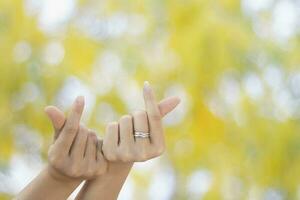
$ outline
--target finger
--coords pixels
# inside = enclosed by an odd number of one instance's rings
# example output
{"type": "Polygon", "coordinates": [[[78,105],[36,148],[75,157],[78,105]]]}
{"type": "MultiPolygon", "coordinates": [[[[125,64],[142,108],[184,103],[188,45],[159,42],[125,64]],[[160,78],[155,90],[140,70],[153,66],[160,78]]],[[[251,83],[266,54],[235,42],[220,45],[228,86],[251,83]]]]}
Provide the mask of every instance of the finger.
{"type": "Polygon", "coordinates": [[[84,154],[85,159],[86,159],[90,162],[96,161],[97,157],[97,137],[95,133],[96,132],[90,131],[88,131],[88,137],[86,147],[85,156],[84,154]]]}
{"type": "Polygon", "coordinates": [[[122,116],[119,121],[120,131],[120,146],[128,148],[129,147],[134,144],[133,131],[133,121],[132,116],[128,115],[124,115],[126,116],[122,116]]]}
{"type": "Polygon", "coordinates": [[[79,127],[80,121],[84,106],[84,99],[81,95],[80,97],[77,97],[72,107],[72,109],[70,113],[60,134],[60,136],[57,140],[58,144],[60,144],[68,151],[69,151],[75,137],[77,133],[79,127]]]}
{"type": "Polygon", "coordinates": [[[88,136],[88,129],[84,126],[80,126],[79,130],[72,145],[70,152],[71,157],[76,159],[79,160],[83,159],[84,157],[85,150],[87,142],[88,136]]]}
{"type": "MultiPolygon", "coordinates": [[[[137,111],[133,113],[134,131],[134,132],[138,132],[149,133],[148,118],[147,113],[144,111],[137,111]]],[[[144,138],[138,138],[138,137],[134,139],[136,140],[134,141],[139,142],[144,142],[149,143],[149,140],[148,140],[144,138]]]]}
{"type": "Polygon", "coordinates": [[[148,115],[150,134],[151,132],[151,142],[156,143],[164,142],[163,131],[163,129],[161,119],[162,117],[157,103],[156,102],[154,93],[151,87],[150,86],[149,82],[146,81],[144,84],[144,98],[146,109],[148,115]]]}
{"type": "Polygon", "coordinates": [[[97,147],[97,175],[100,175],[106,172],[107,170],[107,162],[103,154],[102,149],[103,144],[103,140],[98,140],[97,147]]]}
{"type": "Polygon", "coordinates": [[[103,144],[103,140],[98,140],[97,145],[97,161],[101,161],[105,158],[104,157],[102,150],[103,144]]]}
{"type": "Polygon", "coordinates": [[[180,102],[180,98],[175,96],[176,97],[170,97],[166,98],[159,102],[158,106],[160,111],[161,116],[163,117],[169,113],[177,107],[177,106],[180,102]]]}
{"type": "Polygon", "coordinates": [[[108,124],[106,128],[106,132],[104,137],[102,149],[105,157],[108,159],[111,159],[114,154],[115,156],[116,149],[117,151],[119,136],[119,124],[116,122],[112,122],[108,124]]]}
{"type": "Polygon", "coordinates": [[[54,141],[58,138],[59,134],[65,123],[66,119],[64,114],[61,110],[54,106],[48,106],[45,108],[45,112],[51,121],[55,132],[54,137],[54,141]]]}
{"type": "MultiPolygon", "coordinates": [[[[134,132],[138,132],[149,133],[148,119],[147,114],[145,111],[138,111],[134,113],[133,113],[134,131],[134,132]]],[[[142,138],[136,137],[135,140],[136,145],[135,146],[137,151],[142,155],[146,155],[146,151],[147,147],[150,143],[150,138],[142,138]]]]}

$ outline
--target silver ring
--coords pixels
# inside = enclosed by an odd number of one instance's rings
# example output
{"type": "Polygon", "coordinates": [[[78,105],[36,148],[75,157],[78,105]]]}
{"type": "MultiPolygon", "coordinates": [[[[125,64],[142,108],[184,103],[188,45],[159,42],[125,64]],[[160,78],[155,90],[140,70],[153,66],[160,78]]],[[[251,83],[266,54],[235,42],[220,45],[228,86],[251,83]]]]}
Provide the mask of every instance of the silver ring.
{"type": "Polygon", "coordinates": [[[135,132],[134,135],[135,138],[150,138],[150,133],[142,132],[135,132]]]}

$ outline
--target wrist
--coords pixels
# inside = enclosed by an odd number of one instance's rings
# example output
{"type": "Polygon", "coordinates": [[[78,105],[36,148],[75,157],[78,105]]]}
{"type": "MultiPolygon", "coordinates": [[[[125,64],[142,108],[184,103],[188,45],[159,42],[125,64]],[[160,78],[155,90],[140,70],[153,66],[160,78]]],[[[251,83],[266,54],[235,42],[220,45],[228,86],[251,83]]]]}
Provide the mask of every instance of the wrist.
{"type": "Polygon", "coordinates": [[[108,169],[106,173],[95,178],[95,179],[87,181],[76,198],[76,200],[80,200],[80,199],[84,200],[89,199],[94,199],[101,194],[102,198],[105,199],[116,199],[134,163],[109,162],[108,165],[108,169]]]}
{"type": "Polygon", "coordinates": [[[134,162],[125,163],[119,162],[110,162],[108,166],[108,170],[106,174],[109,175],[119,176],[123,174],[128,174],[133,166],[134,162]]]}
{"type": "Polygon", "coordinates": [[[134,163],[125,163],[115,162],[111,162],[108,164],[108,168],[106,173],[95,178],[95,179],[89,181],[97,182],[101,184],[110,184],[111,181],[115,183],[118,182],[122,182],[122,180],[125,180],[130,172],[131,168],[132,168],[134,163]]]}

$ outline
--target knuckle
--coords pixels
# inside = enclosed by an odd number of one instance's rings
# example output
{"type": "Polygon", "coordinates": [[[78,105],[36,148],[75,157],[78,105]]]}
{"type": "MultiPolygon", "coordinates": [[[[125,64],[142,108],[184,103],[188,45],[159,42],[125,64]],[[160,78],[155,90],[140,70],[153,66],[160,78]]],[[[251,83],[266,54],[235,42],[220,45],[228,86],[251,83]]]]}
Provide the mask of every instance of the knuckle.
{"type": "Polygon", "coordinates": [[[120,120],[121,121],[123,121],[127,122],[132,120],[132,116],[130,115],[125,115],[121,117],[120,120]]]}
{"type": "Polygon", "coordinates": [[[85,125],[81,124],[79,129],[79,133],[83,135],[87,135],[88,131],[87,127],[85,125]]]}
{"type": "Polygon", "coordinates": [[[85,173],[85,177],[89,178],[93,177],[95,173],[94,169],[90,167],[90,169],[89,167],[85,173]]]}
{"type": "Polygon", "coordinates": [[[155,148],[154,149],[153,155],[156,157],[162,155],[164,153],[165,149],[164,145],[161,145],[155,148]]]}
{"type": "Polygon", "coordinates": [[[105,156],[107,160],[112,161],[117,161],[118,160],[117,156],[113,153],[107,153],[105,156]]]}
{"type": "Polygon", "coordinates": [[[109,124],[108,122],[107,129],[110,130],[114,130],[117,126],[118,128],[118,122],[110,122],[109,124]]]}
{"type": "Polygon", "coordinates": [[[148,160],[148,155],[146,154],[139,154],[138,159],[138,161],[143,162],[147,160],[148,160]]]}
{"type": "Polygon", "coordinates": [[[146,111],[138,110],[140,111],[137,111],[133,112],[133,116],[136,117],[147,117],[147,115],[146,111]]]}
{"type": "Polygon", "coordinates": [[[75,133],[77,131],[78,127],[74,126],[67,126],[65,130],[67,131],[65,132],[71,133],[75,133]]]}
{"type": "Polygon", "coordinates": [[[49,163],[55,168],[60,168],[61,164],[62,164],[62,161],[61,157],[55,154],[50,154],[48,157],[49,163]]]}
{"type": "Polygon", "coordinates": [[[88,137],[95,138],[97,138],[97,135],[93,132],[89,132],[88,135],[88,137]]]}
{"type": "Polygon", "coordinates": [[[81,123],[80,124],[79,126],[81,130],[86,131],[88,130],[87,126],[85,124],[81,123]]]}
{"type": "Polygon", "coordinates": [[[108,149],[106,145],[103,145],[102,149],[104,157],[108,160],[111,161],[115,161],[116,160],[116,156],[114,152],[112,152],[109,148],[108,149]]]}
{"type": "Polygon", "coordinates": [[[70,177],[72,177],[77,178],[82,176],[82,174],[80,170],[75,166],[74,166],[70,167],[70,168],[67,172],[70,177]]]}
{"type": "Polygon", "coordinates": [[[95,130],[89,129],[88,128],[88,133],[94,136],[97,136],[97,132],[95,130]]]}
{"type": "Polygon", "coordinates": [[[123,162],[129,162],[133,160],[133,157],[131,153],[129,152],[125,152],[121,154],[123,155],[120,156],[120,160],[123,162]]]}
{"type": "Polygon", "coordinates": [[[85,133],[80,129],[77,131],[76,138],[76,139],[80,138],[80,139],[84,137],[85,133]]]}
{"type": "Polygon", "coordinates": [[[128,150],[127,149],[123,147],[119,147],[116,151],[116,156],[118,160],[122,161],[124,158],[125,157],[126,157],[128,150]]]}

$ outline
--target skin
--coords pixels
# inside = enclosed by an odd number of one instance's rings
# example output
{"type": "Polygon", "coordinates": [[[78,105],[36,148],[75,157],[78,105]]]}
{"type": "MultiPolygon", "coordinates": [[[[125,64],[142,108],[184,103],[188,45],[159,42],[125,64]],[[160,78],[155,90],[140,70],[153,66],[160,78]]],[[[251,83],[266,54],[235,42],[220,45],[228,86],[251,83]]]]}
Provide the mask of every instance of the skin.
{"type": "Polygon", "coordinates": [[[42,199],[47,200],[65,200],[76,188],[83,180],[89,180],[106,172],[107,167],[107,163],[101,151],[102,143],[97,141],[96,133],[79,124],[84,105],[84,101],[83,97],[78,97],[73,104],[71,112],[67,119],[61,127],[60,129],[55,128],[54,143],[50,146],[48,154],[48,163],[44,170],[27,186],[15,197],[15,199],[26,200],[38,200],[42,199]]]}
{"type": "Polygon", "coordinates": [[[119,121],[108,124],[104,143],[100,140],[98,140],[95,132],[88,129],[79,123],[83,111],[84,103],[83,97],[78,97],[73,105],[70,115],[66,118],[63,112],[53,106],[46,107],[45,111],[49,117],[53,124],[55,131],[53,144],[50,146],[48,156],[49,160],[48,164],[42,172],[26,187],[19,193],[15,199],[30,200],[40,199],[51,200],[67,199],[70,194],[74,191],[83,180],[87,180],[76,199],[116,199],[130,171],[134,162],[141,162],[161,155],[165,148],[164,143],[163,130],[161,121],[162,117],[171,111],[178,105],[179,101],[178,97],[171,97],[164,100],[157,105],[153,92],[148,83],[146,83],[144,89],[144,95],[146,107],[146,111],[138,111],[133,113],[132,116],[128,115],[123,116],[119,121]],[[133,138],[133,132],[133,131],[150,132],[151,138],[133,138]],[[103,151],[107,157],[108,163],[101,151],[103,151]]]}
{"type": "Polygon", "coordinates": [[[164,133],[162,123],[162,116],[158,105],[156,102],[154,94],[148,83],[146,83],[144,89],[144,98],[146,109],[146,111],[137,111],[130,115],[125,115],[120,118],[119,122],[113,122],[108,124],[106,134],[104,139],[103,148],[103,152],[106,159],[111,162],[121,162],[125,163],[132,162],[141,162],[160,156],[164,152],[165,148],[164,133]],[[144,138],[134,137],[134,132],[143,132],[150,133],[150,138],[144,138]]]}
{"type": "MultiPolygon", "coordinates": [[[[142,162],[156,157],[161,155],[165,148],[164,136],[162,122],[162,118],[176,107],[180,101],[178,97],[170,97],[163,100],[157,105],[153,91],[148,83],[146,81],[144,88],[144,102],[145,100],[146,111],[137,111],[130,115],[122,116],[118,122],[108,123],[102,149],[105,157],[108,161],[108,170],[106,173],[86,182],[76,198],[78,200],[102,199],[111,200],[117,199],[119,193],[132,167],[134,162],[142,162]],[[149,138],[133,138],[133,131],[149,132],[151,137],[149,138]]],[[[58,128],[64,124],[65,118],[63,112],[52,106],[48,108],[48,114],[50,117],[54,126],[58,128]]]]}

